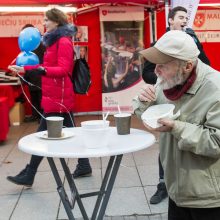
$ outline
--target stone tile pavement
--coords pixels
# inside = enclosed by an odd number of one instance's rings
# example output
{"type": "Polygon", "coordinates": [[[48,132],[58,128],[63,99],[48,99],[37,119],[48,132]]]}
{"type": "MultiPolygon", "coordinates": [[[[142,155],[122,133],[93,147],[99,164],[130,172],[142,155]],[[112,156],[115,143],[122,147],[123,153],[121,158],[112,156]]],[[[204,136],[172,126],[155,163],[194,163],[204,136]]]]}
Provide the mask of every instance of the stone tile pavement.
{"type": "MultiPolygon", "coordinates": [[[[11,126],[8,140],[0,146],[0,220],[64,220],[68,219],[56,190],[56,185],[48,164],[44,159],[40,166],[33,185],[30,189],[12,184],[6,180],[6,176],[17,174],[29,162],[30,156],[18,150],[17,145],[19,139],[23,136],[36,131],[37,123],[24,123],[20,126],[11,126]]],[[[167,199],[157,205],[151,205],[148,200],[155,191],[158,180],[158,145],[156,144],[148,149],[133,153],[124,155],[120,169],[106,211],[105,220],[167,220],[167,199]]],[[[107,158],[94,158],[90,159],[93,170],[92,177],[77,179],[76,183],[80,192],[89,192],[90,190],[99,189],[107,163],[107,158]]],[[[93,208],[93,204],[96,197],[91,197],[82,200],[90,216],[93,208]]],[[[81,121],[95,119],[99,119],[101,116],[89,115],[84,116],[76,116],[76,123],[78,127],[81,121]]],[[[137,128],[144,129],[142,123],[134,117],[132,117],[132,127],[137,128]]],[[[74,215],[77,220],[82,219],[77,205],[73,211],[74,215]]],[[[68,164],[73,171],[77,161],[73,159],[69,159],[68,164]]],[[[64,175],[58,160],[56,162],[63,180],[65,183],[64,175]]],[[[109,117],[111,125],[115,125],[112,117],[109,117]]]]}

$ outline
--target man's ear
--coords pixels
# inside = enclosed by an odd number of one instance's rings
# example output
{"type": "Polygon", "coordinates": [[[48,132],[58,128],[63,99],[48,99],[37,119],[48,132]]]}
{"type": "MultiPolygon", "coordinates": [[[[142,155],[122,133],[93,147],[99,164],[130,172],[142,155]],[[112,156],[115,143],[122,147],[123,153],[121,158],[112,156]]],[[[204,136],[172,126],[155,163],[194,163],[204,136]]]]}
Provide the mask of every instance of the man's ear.
{"type": "Polygon", "coordinates": [[[187,61],[186,65],[184,67],[184,71],[187,73],[191,73],[193,69],[193,62],[191,61],[187,61]]]}
{"type": "Polygon", "coordinates": [[[173,19],[171,18],[170,19],[169,17],[168,22],[171,26],[173,23],[173,19]]]}

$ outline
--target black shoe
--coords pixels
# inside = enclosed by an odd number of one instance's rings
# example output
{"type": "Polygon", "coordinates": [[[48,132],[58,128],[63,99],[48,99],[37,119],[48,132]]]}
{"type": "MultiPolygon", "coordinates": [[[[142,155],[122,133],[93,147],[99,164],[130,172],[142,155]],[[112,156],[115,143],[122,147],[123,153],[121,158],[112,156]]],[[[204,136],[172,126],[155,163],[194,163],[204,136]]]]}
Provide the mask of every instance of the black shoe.
{"type": "Polygon", "coordinates": [[[168,196],[167,190],[165,185],[166,184],[162,182],[157,185],[157,189],[156,193],[152,196],[150,200],[150,204],[157,204],[159,203],[168,196]]]}
{"type": "Polygon", "coordinates": [[[77,164],[76,168],[72,175],[74,179],[75,178],[84,177],[88,177],[92,175],[92,170],[90,166],[90,165],[86,167],[83,167],[78,164],[77,164]]]}
{"type": "Polygon", "coordinates": [[[32,169],[28,164],[26,167],[26,168],[21,171],[18,175],[14,176],[9,176],[8,175],[7,180],[13,183],[18,185],[22,185],[27,187],[31,187],[34,181],[35,173],[36,175],[36,170],[32,169]]]}

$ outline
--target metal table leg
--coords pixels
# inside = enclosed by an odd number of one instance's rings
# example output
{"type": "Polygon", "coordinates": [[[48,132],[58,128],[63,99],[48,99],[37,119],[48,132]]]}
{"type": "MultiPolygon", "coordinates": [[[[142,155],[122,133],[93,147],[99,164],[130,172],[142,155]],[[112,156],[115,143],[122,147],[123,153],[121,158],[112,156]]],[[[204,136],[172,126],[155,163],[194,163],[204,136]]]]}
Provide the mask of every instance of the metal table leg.
{"type": "Polygon", "coordinates": [[[74,181],[72,177],[71,173],[68,166],[67,165],[65,159],[61,158],[60,159],[61,163],[66,177],[71,191],[72,197],[72,208],[74,208],[75,200],[77,201],[79,207],[84,220],[88,220],[89,219],[82,202],[79,194],[74,181]]]}
{"type": "Polygon", "coordinates": [[[73,220],[75,219],[72,212],[72,208],[67,195],[65,191],[64,187],[59,174],[55,164],[53,158],[48,157],[47,159],[51,168],[53,174],[56,182],[57,184],[57,190],[60,196],[61,200],[63,204],[69,219],[69,220],[73,220]]]}
{"type": "Polygon", "coordinates": [[[104,215],[113,187],[120,165],[123,155],[118,155],[116,156],[111,156],[109,160],[107,168],[101,186],[100,191],[83,194],[79,194],[74,181],[72,177],[71,173],[66,163],[65,159],[60,158],[61,163],[72,194],[71,203],[67,195],[62,182],[59,174],[55,164],[53,158],[47,158],[53,174],[57,185],[57,190],[59,194],[69,219],[74,220],[75,219],[73,215],[72,210],[74,207],[76,200],[77,202],[84,220],[89,220],[89,219],[82,202],[81,199],[82,198],[98,195],[98,196],[93,212],[91,219],[94,220],[103,220],[104,215]]]}
{"type": "Polygon", "coordinates": [[[105,174],[100,190],[91,219],[94,220],[102,220],[104,216],[105,212],[111,193],[117,174],[123,155],[119,155],[117,156],[111,156],[106,170],[105,174]]]}

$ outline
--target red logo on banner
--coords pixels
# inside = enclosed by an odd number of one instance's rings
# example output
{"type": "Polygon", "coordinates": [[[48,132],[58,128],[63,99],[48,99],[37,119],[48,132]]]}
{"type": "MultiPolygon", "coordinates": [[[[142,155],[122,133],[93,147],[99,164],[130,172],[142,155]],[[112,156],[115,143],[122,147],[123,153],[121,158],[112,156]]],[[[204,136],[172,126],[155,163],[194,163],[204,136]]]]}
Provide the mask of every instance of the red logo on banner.
{"type": "Polygon", "coordinates": [[[108,15],[107,14],[107,10],[102,10],[103,17],[104,16],[108,15]]]}
{"type": "Polygon", "coordinates": [[[194,25],[199,28],[203,26],[205,22],[205,13],[197,13],[195,18],[194,21],[194,25]]]}

